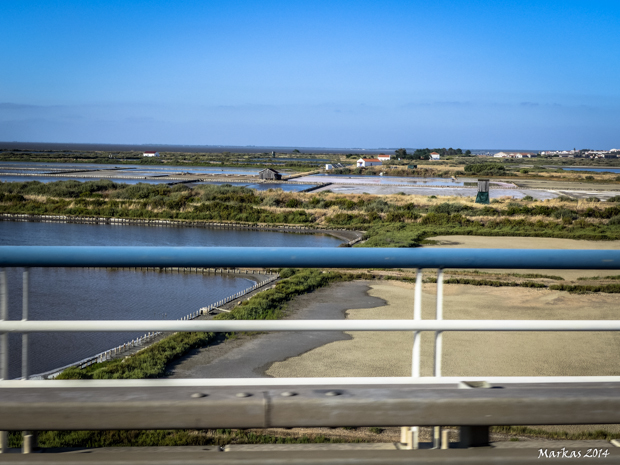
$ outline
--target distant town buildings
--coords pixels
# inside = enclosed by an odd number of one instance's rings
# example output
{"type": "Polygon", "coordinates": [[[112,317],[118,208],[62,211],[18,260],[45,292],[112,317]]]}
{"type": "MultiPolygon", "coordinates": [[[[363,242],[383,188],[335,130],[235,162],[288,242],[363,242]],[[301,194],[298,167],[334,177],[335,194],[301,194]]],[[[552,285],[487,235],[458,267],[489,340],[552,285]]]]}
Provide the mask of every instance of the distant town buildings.
{"type": "Polygon", "coordinates": [[[538,156],[536,155],[538,154],[527,152],[499,152],[495,154],[494,153],[493,157],[498,158],[530,158],[538,156]]]}
{"type": "Polygon", "coordinates": [[[362,158],[357,161],[357,167],[358,167],[382,166],[382,162],[379,158],[373,159],[368,159],[362,158]]]}
{"type": "Polygon", "coordinates": [[[543,151],[539,153],[543,156],[551,157],[570,158],[617,158],[620,154],[620,149],[612,149],[608,151],[602,150],[578,150],[574,149],[569,151],[543,151]]]}
{"type": "Polygon", "coordinates": [[[149,151],[143,153],[143,157],[158,157],[161,155],[157,152],[149,151]]]}

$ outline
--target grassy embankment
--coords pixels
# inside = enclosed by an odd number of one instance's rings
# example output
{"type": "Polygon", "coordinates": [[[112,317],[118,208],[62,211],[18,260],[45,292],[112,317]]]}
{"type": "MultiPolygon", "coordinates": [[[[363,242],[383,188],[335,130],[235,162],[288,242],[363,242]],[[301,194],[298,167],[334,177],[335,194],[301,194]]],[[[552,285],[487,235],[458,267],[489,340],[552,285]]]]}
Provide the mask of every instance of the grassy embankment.
{"type": "Polygon", "coordinates": [[[400,195],[378,196],[363,194],[338,195],[325,192],[316,194],[284,192],[278,190],[258,192],[242,187],[205,185],[192,188],[181,184],[173,187],[145,184],[127,185],[104,181],[62,181],[45,184],[36,182],[0,184],[0,213],[15,213],[151,219],[169,219],[183,221],[243,222],[248,224],[301,225],[366,230],[364,247],[416,247],[429,237],[440,235],[527,236],[595,240],[620,240],[620,195],[605,203],[564,198],[544,201],[501,199],[494,199],[490,205],[482,206],[474,203],[472,198],[450,198],[446,201],[431,197],[400,195]]]}

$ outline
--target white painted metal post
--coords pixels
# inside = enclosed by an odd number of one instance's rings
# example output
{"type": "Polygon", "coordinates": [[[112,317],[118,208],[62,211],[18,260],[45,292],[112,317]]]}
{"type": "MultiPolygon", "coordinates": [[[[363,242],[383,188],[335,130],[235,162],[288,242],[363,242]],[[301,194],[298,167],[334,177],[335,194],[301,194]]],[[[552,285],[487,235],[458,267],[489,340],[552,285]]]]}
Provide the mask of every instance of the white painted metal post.
{"type": "MultiPolygon", "coordinates": [[[[413,320],[417,321],[422,319],[422,269],[417,269],[414,296],[414,309],[413,320]]],[[[420,360],[421,338],[420,331],[414,331],[414,339],[412,357],[412,377],[420,377],[420,360]]]]}
{"type": "MultiPolygon", "coordinates": [[[[414,294],[414,305],[413,320],[422,320],[422,269],[416,269],[416,280],[414,294]]],[[[415,331],[414,335],[412,355],[412,377],[420,377],[421,351],[421,331],[415,331]]],[[[401,441],[405,443],[408,449],[419,449],[419,426],[412,427],[405,427],[401,428],[401,441]]]]}
{"type": "MultiPolygon", "coordinates": [[[[0,320],[4,320],[8,319],[8,295],[7,278],[5,269],[0,269],[0,320]]],[[[9,376],[8,371],[8,333],[0,333],[0,380],[8,379],[9,376]]],[[[8,452],[8,431],[0,431],[0,453],[4,453],[8,452]]]]}
{"type": "MultiPolygon", "coordinates": [[[[436,301],[436,320],[443,320],[443,280],[444,278],[443,269],[439,268],[437,276],[436,301]]],[[[442,340],[442,332],[438,330],[435,334],[434,367],[434,377],[441,377],[442,340]]],[[[441,441],[442,435],[441,426],[434,427],[433,446],[436,450],[442,447],[441,441]]]]}
{"type": "MultiPolygon", "coordinates": [[[[26,268],[23,273],[23,295],[22,316],[22,320],[27,322],[28,318],[29,299],[28,301],[29,293],[29,270],[30,269],[26,268]]],[[[29,376],[29,362],[28,358],[29,354],[28,347],[28,333],[22,333],[22,379],[27,380],[29,376]]]]}
{"type": "MultiPolygon", "coordinates": [[[[443,320],[443,282],[444,278],[443,269],[438,269],[437,281],[436,314],[436,320],[443,320]]],[[[434,377],[441,377],[442,340],[442,332],[438,330],[435,334],[434,371],[434,377]]]]}
{"type": "MultiPolygon", "coordinates": [[[[0,274],[0,320],[8,320],[8,300],[7,277],[5,269],[1,269],[0,274]]],[[[9,369],[8,362],[8,333],[0,333],[0,379],[8,379],[9,375],[8,370],[9,369]]]]}

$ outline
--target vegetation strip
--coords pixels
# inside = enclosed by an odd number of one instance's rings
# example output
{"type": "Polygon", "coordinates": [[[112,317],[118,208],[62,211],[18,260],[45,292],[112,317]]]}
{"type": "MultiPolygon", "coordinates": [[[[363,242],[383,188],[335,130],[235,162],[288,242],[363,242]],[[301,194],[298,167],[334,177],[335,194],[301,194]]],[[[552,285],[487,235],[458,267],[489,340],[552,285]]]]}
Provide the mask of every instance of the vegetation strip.
{"type": "Polygon", "coordinates": [[[440,235],[516,236],[603,240],[620,240],[620,205],[615,204],[616,199],[601,206],[582,201],[577,203],[561,200],[539,202],[531,200],[507,201],[494,199],[490,205],[482,206],[473,203],[473,198],[450,202],[441,202],[421,196],[392,195],[379,197],[365,194],[295,193],[278,190],[258,192],[248,188],[229,185],[174,186],[146,184],[126,185],[104,180],[87,182],[61,181],[44,184],[36,181],[19,183],[11,182],[0,183],[0,214],[61,215],[78,218],[110,218],[141,221],[172,221],[201,223],[243,224],[249,227],[299,227],[311,229],[342,229],[365,230],[365,242],[356,246],[373,247],[418,247],[430,237],[440,235]]]}

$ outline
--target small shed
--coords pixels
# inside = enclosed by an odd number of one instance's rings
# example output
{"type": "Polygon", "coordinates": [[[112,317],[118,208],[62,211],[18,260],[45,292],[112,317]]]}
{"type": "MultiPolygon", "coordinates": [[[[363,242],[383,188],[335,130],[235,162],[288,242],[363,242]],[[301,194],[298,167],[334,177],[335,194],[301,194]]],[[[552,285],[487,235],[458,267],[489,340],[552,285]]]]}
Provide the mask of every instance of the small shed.
{"type": "Polygon", "coordinates": [[[478,179],[478,191],[475,203],[486,204],[490,204],[489,195],[489,189],[490,179],[478,179]]]}
{"type": "Polygon", "coordinates": [[[381,160],[377,159],[370,159],[360,158],[357,162],[357,167],[363,167],[378,166],[382,165],[382,164],[381,160]]]}
{"type": "Polygon", "coordinates": [[[331,170],[335,167],[331,164],[326,164],[325,167],[326,170],[331,170]]]}
{"type": "Polygon", "coordinates": [[[260,171],[259,174],[259,179],[264,180],[281,180],[282,176],[280,173],[275,170],[270,168],[266,168],[266,169],[260,171]]]}
{"type": "Polygon", "coordinates": [[[144,152],[143,153],[143,157],[159,157],[160,155],[158,152],[154,151],[146,151],[144,152]]]}

